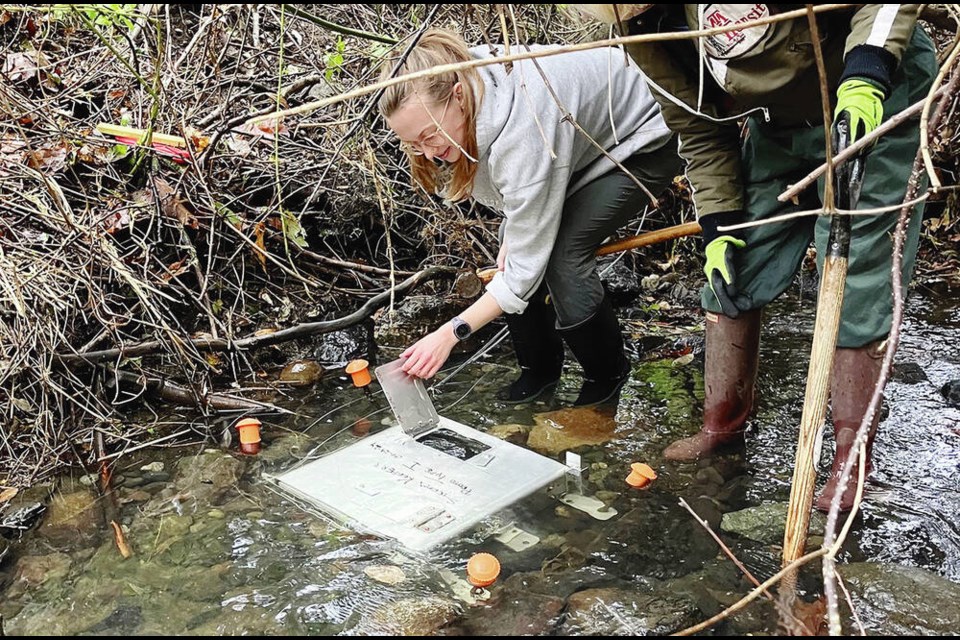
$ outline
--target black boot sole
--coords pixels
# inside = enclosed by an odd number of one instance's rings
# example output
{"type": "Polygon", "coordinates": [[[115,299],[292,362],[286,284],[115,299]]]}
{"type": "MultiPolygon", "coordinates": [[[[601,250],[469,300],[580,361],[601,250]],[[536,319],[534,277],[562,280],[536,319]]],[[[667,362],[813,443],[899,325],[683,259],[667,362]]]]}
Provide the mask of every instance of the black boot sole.
{"type": "Polygon", "coordinates": [[[509,405],[514,405],[532,401],[536,399],[543,394],[554,389],[560,380],[555,380],[545,384],[536,391],[519,399],[511,399],[502,397],[501,394],[497,394],[497,400],[509,405]]]}
{"type": "Polygon", "coordinates": [[[587,403],[580,403],[578,397],[578,400],[574,402],[573,406],[578,407],[590,407],[603,405],[610,402],[614,397],[618,395],[629,378],[629,373],[620,380],[604,398],[587,403]]]}

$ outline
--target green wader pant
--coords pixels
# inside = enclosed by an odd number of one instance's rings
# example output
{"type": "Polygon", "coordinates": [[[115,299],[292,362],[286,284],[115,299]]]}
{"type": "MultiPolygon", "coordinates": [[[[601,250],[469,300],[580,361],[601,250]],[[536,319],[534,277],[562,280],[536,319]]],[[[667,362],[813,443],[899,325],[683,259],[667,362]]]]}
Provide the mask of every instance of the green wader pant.
{"type": "MultiPolygon", "coordinates": [[[[824,127],[782,129],[750,117],[742,151],[747,221],[762,220],[794,211],[820,208],[820,196],[810,189],[800,194],[799,205],[778,202],[777,196],[824,162],[824,127]]],[[[893,307],[891,277],[892,235],[899,213],[899,209],[884,214],[852,216],[848,270],[837,346],[854,349],[886,337],[891,329],[893,307]]],[[[817,247],[818,268],[822,270],[829,232],[829,216],[806,216],[795,219],[744,229],[745,248],[736,252],[734,259],[738,289],[751,300],[750,309],[762,308],[788,289],[812,239],[817,247]]],[[[903,199],[919,143],[918,124],[911,120],[881,138],[868,155],[858,210],[898,205],[903,199]]],[[[895,115],[925,97],[937,71],[933,44],[918,26],[894,77],[892,91],[884,103],[884,118],[895,115]]],[[[903,258],[903,281],[905,289],[913,270],[921,224],[920,205],[909,223],[903,258]]],[[[708,284],[702,291],[702,305],[707,311],[722,312],[708,284]]]]}

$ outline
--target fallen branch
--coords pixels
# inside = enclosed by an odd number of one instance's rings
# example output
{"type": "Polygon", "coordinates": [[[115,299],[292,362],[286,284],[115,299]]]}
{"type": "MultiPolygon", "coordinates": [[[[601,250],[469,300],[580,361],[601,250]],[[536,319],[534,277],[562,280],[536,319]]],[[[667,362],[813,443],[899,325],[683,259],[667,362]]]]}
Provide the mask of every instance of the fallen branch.
{"type": "MultiPolygon", "coordinates": [[[[390,276],[392,270],[384,268],[327,257],[309,250],[295,246],[299,254],[316,261],[326,266],[342,268],[377,275],[390,276]]],[[[417,272],[397,270],[392,273],[402,276],[412,276],[417,272]]]]}
{"type": "Polygon", "coordinates": [[[305,11],[300,6],[291,4],[282,5],[283,9],[295,17],[299,18],[316,25],[344,35],[351,36],[392,45],[398,43],[398,40],[387,36],[357,29],[352,28],[326,20],[305,11]]]}
{"type": "Polygon", "coordinates": [[[942,30],[954,32],[958,31],[958,25],[957,21],[948,9],[942,8],[945,5],[936,5],[926,4],[920,12],[919,18],[942,30]]]}
{"type": "Polygon", "coordinates": [[[144,376],[121,371],[112,371],[112,373],[121,384],[136,385],[141,388],[141,392],[147,390],[164,400],[180,405],[194,407],[198,405],[202,408],[220,411],[291,413],[286,410],[271,404],[229,396],[212,392],[200,394],[189,388],[156,378],[151,378],[144,376]]]}
{"type": "Polygon", "coordinates": [[[101,497],[104,498],[103,505],[106,520],[113,528],[114,540],[119,552],[126,559],[131,557],[132,553],[121,528],[118,523],[120,516],[120,503],[112,484],[112,470],[108,462],[104,460],[105,448],[102,432],[98,431],[94,433],[94,445],[96,456],[100,460],[99,477],[99,485],[101,497]]]}
{"type": "Polygon", "coordinates": [[[679,636],[689,636],[708,628],[739,611],[762,594],[768,589],[782,579],[787,573],[795,571],[810,561],[826,554],[826,549],[820,548],[796,560],[783,568],[776,574],[765,581],[737,602],[718,614],[703,622],[672,634],[679,636]]]}
{"type": "MultiPolygon", "coordinates": [[[[266,335],[252,336],[234,341],[208,338],[187,340],[182,341],[198,350],[214,352],[225,352],[256,348],[283,343],[293,339],[302,338],[340,330],[350,327],[369,317],[378,309],[388,302],[392,294],[401,297],[421,284],[438,276],[456,273],[457,269],[451,267],[438,266],[425,269],[408,278],[395,287],[382,292],[370,299],[358,310],[344,317],[328,321],[304,323],[266,335]]],[[[93,363],[153,354],[163,351],[167,345],[160,341],[154,340],[125,347],[84,353],[56,354],[66,366],[80,362],[93,363]]]]}

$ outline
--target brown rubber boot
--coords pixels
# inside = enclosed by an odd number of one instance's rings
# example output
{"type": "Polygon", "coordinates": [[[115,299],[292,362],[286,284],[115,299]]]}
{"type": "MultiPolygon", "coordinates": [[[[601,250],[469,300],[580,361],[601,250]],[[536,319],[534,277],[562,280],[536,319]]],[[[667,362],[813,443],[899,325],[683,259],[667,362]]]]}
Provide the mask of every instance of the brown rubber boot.
{"type": "MultiPolygon", "coordinates": [[[[839,482],[843,465],[855,442],[855,437],[874,391],[882,366],[884,341],[877,341],[859,348],[836,348],[831,385],[831,407],[836,443],[836,451],[829,479],[823,491],[814,504],[817,509],[825,512],[829,511],[831,502],[835,494],[842,490],[840,505],[841,511],[849,511],[853,506],[858,478],[858,463],[854,464],[849,482],[841,489],[839,482]]],[[[871,456],[873,443],[880,417],[879,406],[867,436],[865,479],[872,470],[871,456]]]]}
{"type": "Polygon", "coordinates": [[[745,422],[753,406],[755,381],[757,373],[762,309],[743,312],[736,320],[721,314],[706,313],[706,335],[704,423],[699,433],[671,444],[664,452],[665,459],[677,461],[692,461],[709,454],[720,447],[742,443],[745,422]]]}

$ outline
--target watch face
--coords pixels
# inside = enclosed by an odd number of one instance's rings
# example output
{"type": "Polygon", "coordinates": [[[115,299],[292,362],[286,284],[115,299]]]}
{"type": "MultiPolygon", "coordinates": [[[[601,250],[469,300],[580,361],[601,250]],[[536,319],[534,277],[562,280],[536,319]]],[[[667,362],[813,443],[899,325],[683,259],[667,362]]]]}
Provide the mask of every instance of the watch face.
{"type": "Polygon", "coordinates": [[[455,322],[454,329],[454,333],[457,338],[461,340],[465,339],[470,336],[471,330],[468,324],[465,321],[455,322]]]}

